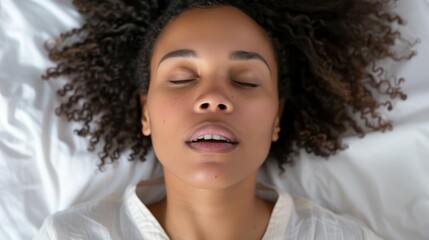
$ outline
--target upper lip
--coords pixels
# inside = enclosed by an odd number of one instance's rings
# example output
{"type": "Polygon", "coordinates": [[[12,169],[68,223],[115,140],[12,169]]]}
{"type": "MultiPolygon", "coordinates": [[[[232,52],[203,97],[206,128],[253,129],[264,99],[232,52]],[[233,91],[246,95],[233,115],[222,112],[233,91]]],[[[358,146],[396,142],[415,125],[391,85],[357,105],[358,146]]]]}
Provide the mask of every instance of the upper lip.
{"type": "Polygon", "coordinates": [[[191,141],[196,139],[205,135],[218,135],[227,139],[230,143],[234,144],[238,144],[238,139],[234,133],[229,127],[224,125],[225,124],[217,123],[206,123],[202,125],[201,125],[194,130],[187,139],[186,142],[190,143],[191,141]]]}

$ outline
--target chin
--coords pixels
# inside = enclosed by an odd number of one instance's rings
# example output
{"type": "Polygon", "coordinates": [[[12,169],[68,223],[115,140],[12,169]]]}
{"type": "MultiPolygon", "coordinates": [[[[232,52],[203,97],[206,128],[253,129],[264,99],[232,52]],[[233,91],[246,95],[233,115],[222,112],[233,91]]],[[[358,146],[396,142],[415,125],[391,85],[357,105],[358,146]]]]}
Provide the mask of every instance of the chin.
{"type": "Polygon", "coordinates": [[[224,167],[216,166],[218,164],[208,164],[211,166],[206,166],[205,165],[203,169],[199,169],[191,175],[186,176],[188,184],[194,186],[192,187],[207,189],[224,189],[232,186],[248,178],[251,174],[236,174],[241,171],[238,169],[231,169],[225,170],[224,167]],[[240,177],[240,175],[245,175],[247,176],[240,177]]]}

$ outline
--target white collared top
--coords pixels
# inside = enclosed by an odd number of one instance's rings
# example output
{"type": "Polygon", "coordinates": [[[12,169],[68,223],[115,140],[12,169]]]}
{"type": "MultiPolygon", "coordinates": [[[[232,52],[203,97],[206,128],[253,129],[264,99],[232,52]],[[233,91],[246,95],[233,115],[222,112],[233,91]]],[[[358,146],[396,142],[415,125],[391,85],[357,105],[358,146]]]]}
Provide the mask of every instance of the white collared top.
{"type": "MultiPolygon", "coordinates": [[[[81,204],[53,215],[47,218],[35,239],[40,240],[56,239],[61,240],[73,239],[104,240],[118,240],[122,239],[133,240],[169,240],[168,235],[145,205],[156,202],[165,197],[165,186],[162,178],[142,182],[137,185],[130,185],[123,194],[112,195],[102,200],[81,204]]],[[[311,240],[315,239],[322,240],[358,240],[362,239],[371,240],[381,239],[371,231],[359,223],[350,219],[339,216],[303,198],[292,198],[289,194],[274,187],[263,184],[257,184],[257,196],[276,203],[262,240],[311,240]]]]}

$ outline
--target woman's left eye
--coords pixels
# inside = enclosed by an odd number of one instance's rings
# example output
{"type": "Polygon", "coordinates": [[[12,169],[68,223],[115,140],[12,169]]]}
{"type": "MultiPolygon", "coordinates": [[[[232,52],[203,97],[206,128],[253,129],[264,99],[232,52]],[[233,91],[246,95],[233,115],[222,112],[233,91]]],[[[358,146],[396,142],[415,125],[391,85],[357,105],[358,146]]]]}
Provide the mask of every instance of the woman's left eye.
{"type": "Polygon", "coordinates": [[[235,84],[241,87],[246,88],[254,88],[258,87],[258,84],[251,83],[238,81],[231,81],[235,84]]]}

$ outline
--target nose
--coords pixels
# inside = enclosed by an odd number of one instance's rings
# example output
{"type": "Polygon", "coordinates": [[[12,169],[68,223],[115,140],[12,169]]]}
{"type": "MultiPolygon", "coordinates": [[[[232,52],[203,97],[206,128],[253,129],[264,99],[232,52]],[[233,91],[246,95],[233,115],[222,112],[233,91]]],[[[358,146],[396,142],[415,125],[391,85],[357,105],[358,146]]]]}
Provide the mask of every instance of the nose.
{"type": "Polygon", "coordinates": [[[226,95],[226,93],[219,91],[213,91],[205,94],[198,99],[195,104],[194,110],[198,113],[206,113],[210,112],[215,113],[215,112],[222,113],[231,113],[233,110],[233,105],[232,103],[226,95]]]}

